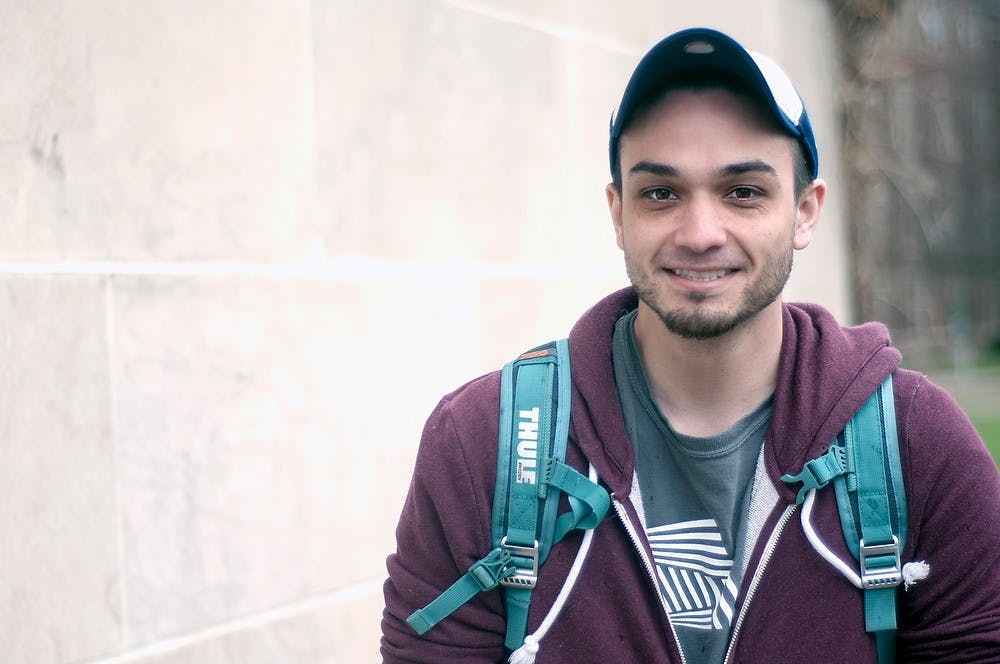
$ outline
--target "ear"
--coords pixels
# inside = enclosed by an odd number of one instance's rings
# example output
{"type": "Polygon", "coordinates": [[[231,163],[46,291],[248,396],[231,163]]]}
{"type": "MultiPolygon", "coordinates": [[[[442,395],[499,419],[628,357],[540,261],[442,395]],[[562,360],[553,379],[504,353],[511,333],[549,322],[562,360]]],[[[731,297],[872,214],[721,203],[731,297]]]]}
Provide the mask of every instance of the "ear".
{"type": "Polygon", "coordinates": [[[826,186],[824,181],[816,178],[806,189],[799,198],[797,202],[795,226],[793,237],[793,247],[799,250],[803,249],[809,245],[819,220],[825,198],[826,186]]]}
{"type": "Polygon", "coordinates": [[[617,246],[624,251],[623,231],[622,224],[622,203],[620,193],[612,182],[606,185],[606,196],[613,225],[615,230],[617,246]]]}

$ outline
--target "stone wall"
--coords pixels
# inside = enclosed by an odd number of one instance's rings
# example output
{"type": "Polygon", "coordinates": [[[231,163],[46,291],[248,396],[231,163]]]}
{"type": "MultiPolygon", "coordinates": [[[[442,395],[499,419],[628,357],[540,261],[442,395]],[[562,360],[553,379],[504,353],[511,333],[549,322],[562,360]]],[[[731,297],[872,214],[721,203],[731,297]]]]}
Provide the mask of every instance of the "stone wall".
{"type": "Polygon", "coordinates": [[[364,1],[152,0],[140,2],[3,1],[0,38],[0,318],[3,324],[0,381],[0,522],[0,647],[5,662],[376,662],[382,579],[422,422],[440,395],[531,345],[561,335],[592,300],[626,282],[605,205],[607,119],[634,61],[656,38],[699,22],[729,31],[784,63],[801,88],[820,138],[824,174],[835,188],[817,244],[800,257],[789,295],[821,301],[839,314],[847,312],[830,21],[822,0],[662,2],[427,0],[364,1]]]}

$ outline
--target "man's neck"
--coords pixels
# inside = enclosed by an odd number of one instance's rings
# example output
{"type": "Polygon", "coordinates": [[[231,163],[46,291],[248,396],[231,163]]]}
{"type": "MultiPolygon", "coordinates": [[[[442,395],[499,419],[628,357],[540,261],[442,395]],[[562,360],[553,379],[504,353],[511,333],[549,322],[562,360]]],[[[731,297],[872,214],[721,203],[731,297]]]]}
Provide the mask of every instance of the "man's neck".
{"type": "Polygon", "coordinates": [[[635,336],[654,401],[675,431],[692,436],[710,436],[723,432],[755,409],[774,392],[782,339],[782,308],[780,298],[753,317],[722,336],[707,340],[685,339],[669,331],[654,312],[641,303],[635,325],[635,336]]]}

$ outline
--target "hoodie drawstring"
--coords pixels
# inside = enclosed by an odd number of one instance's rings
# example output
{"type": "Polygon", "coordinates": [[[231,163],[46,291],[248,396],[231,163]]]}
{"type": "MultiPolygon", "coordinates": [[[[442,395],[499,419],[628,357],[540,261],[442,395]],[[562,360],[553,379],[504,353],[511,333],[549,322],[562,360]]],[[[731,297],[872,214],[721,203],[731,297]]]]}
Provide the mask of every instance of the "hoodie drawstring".
{"type": "MultiPolygon", "coordinates": [[[[526,636],[523,645],[512,653],[507,661],[511,664],[533,664],[543,638],[558,616],[565,604],[576,582],[589,551],[596,528],[591,528],[584,531],[582,542],[562,588],[544,620],[535,632],[526,636]]],[[[588,479],[596,485],[598,477],[595,467],[590,463],[588,473],[588,479]]]]}
{"type": "MultiPolygon", "coordinates": [[[[859,575],[854,569],[835,554],[824,544],[813,528],[811,522],[812,507],[815,501],[816,488],[807,491],[803,504],[803,509],[801,515],[802,526],[807,539],[817,553],[849,580],[857,589],[862,589],[862,583],[859,575]]],[[[907,563],[902,566],[902,573],[904,584],[904,589],[908,590],[910,586],[928,577],[931,567],[924,561],[915,561],[907,563]]]]}

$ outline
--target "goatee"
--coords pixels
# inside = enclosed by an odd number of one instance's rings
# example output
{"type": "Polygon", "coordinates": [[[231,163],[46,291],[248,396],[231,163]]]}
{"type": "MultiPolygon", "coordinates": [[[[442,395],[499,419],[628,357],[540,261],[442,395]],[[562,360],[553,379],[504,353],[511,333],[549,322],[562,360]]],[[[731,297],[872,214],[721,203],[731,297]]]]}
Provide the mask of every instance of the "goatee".
{"type": "Polygon", "coordinates": [[[759,277],[745,288],[738,306],[728,311],[705,311],[701,304],[710,298],[703,293],[690,293],[686,296],[692,306],[681,306],[667,310],[657,300],[657,292],[653,280],[636,268],[631,261],[626,261],[627,273],[639,299],[655,312],[668,330],[685,339],[708,340],[724,335],[756,315],[775,301],[781,294],[789,278],[793,260],[793,253],[790,247],[786,253],[770,261],[759,277]]]}

